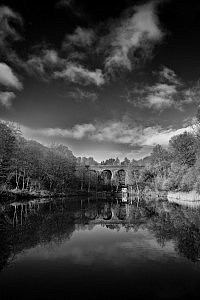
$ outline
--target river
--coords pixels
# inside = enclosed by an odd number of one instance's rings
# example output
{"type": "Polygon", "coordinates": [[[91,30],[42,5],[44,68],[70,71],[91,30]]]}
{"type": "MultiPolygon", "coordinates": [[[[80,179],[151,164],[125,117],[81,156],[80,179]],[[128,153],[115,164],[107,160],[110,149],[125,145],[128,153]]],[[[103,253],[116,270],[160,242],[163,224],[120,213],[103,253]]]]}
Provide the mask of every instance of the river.
{"type": "Polygon", "coordinates": [[[24,203],[15,203],[1,208],[0,217],[0,299],[100,299],[142,299],[152,297],[152,299],[195,299],[200,293],[200,211],[199,206],[187,207],[165,201],[141,201],[137,203],[127,204],[115,199],[55,199],[45,200],[41,199],[24,203]]]}

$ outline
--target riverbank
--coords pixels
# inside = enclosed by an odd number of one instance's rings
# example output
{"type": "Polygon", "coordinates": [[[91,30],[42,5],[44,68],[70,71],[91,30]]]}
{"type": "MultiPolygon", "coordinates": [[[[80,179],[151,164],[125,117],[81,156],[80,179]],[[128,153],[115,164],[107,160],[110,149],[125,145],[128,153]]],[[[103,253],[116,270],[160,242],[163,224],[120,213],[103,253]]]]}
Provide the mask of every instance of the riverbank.
{"type": "Polygon", "coordinates": [[[4,191],[0,191],[0,203],[10,203],[14,201],[16,202],[20,201],[21,202],[39,198],[58,198],[67,197],[72,196],[70,197],[77,196],[86,196],[91,193],[86,192],[88,191],[75,190],[77,191],[71,190],[69,190],[64,193],[51,192],[43,190],[39,191],[29,191],[23,190],[25,191],[19,190],[2,190],[4,191]]]}
{"type": "MultiPolygon", "coordinates": [[[[122,196],[121,193],[117,193],[105,191],[90,191],[69,189],[69,190],[64,193],[51,192],[44,190],[38,191],[6,190],[0,191],[0,203],[4,203],[19,202],[28,201],[33,199],[44,198],[55,198],[76,197],[91,197],[106,198],[115,197],[119,198],[122,196]]],[[[144,197],[147,199],[159,199],[164,198],[167,196],[167,192],[163,192],[150,190],[149,189],[140,193],[139,197],[144,197]]],[[[138,195],[135,191],[134,193],[128,193],[128,197],[138,197],[138,195]]]]}
{"type": "MultiPolygon", "coordinates": [[[[46,198],[57,198],[80,197],[89,197],[107,199],[112,197],[121,198],[122,196],[121,192],[116,193],[107,191],[91,191],[89,192],[85,190],[78,190],[70,189],[65,192],[66,193],[51,192],[44,190],[38,191],[14,190],[16,189],[12,190],[6,190],[0,191],[0,202],[1,204],[14,202],[19,202],[28,201],[33,199],[46,198]]],[[[130,191],[128,191],[128,197],[129,199],[134,198],[138,198],[138,195],[140,199],[145,198],[146,200],[150,200],[155,199],[153,200],[167,199],[168,193],[167,191],[163,191],[153,190],[147,188],[142,191],[140,191],[139,196],[135,191],[130,193],[130,191]]]]}

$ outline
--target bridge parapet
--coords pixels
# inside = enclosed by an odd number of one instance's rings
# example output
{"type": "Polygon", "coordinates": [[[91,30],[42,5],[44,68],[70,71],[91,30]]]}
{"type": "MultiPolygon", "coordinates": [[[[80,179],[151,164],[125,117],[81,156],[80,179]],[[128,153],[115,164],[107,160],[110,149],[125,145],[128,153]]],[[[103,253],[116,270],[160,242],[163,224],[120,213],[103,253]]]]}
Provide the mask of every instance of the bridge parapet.
{"type": "MultiPolygon", "coordinates": [[[[98,164],[100,165],[90,165],[89,168],[90,170],[99,171],[104,171],[108,170],[112,172],[123,170],[126,171],[129,169],[129,166],[117,165],[102,165],[98,164]]],[[[134,169],[137,170],[144,168],[144,166],[135,166],[134,169]]]]}

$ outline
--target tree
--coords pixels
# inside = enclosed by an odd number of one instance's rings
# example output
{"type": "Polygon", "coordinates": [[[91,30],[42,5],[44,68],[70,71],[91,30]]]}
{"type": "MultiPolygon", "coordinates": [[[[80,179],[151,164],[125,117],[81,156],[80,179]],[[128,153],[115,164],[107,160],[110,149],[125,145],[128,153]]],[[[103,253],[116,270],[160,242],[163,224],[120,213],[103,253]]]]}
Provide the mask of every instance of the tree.
{"type": "Polygon", "coordinates": [[[118,157],[115,159],[114,165],[120,165],[120,161],[118,157]]]}
{"type": "Polygon", "coordinates": [[[189,167],[193,166],[195,164],[196,160],[197,145],[195,137],[192,133],[187,132],[183,132],[185,133],[172,137],[169,142],[169,146],[171,151],[172,157],[174,162],[176,162],[181,165],[186,165],[189,167]]]}
{"type": "Polygon", "coordinates": [[[130,160],[126,157],[125,156],[124,161],[121,162],[121,165],[124,166],[128,166],[130,164],[130,160]]]}
{"type": "Polygon", "coordinates": [[[15,135],[12,129],[8,127],[5,123],[0,123],[0,183],[5,183],[12,166],[12,162],[16,148],[17,142],[15,135]]]}
{"type": "Polygon", "coordinates": [[[105,161],[103,161],[102,160],[101,165],[114,165],[115,161],[115,159],[114,158],[110,158],[105,161]]]}
{"type": "Polygon", "coordinates": [[[170,167],[171,159],[170,160],[170,155],[167,150],[163,149],[161,145],[160,146],[159,144],[154,147],[150,157],[151,159],[150,163],[155,170],[155,173],[159,174],[162,178],[163,177],[168,175],[168,171],[170,167]]]}

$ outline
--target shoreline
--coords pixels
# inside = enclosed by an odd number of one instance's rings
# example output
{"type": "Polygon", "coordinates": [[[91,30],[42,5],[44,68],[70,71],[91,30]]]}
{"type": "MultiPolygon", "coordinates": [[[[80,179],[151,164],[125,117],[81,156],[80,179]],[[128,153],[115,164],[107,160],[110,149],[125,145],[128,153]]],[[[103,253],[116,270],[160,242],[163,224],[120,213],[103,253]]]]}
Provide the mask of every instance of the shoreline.
{"type": "Polygon", "coordinates": [[[23,202],[36,199],[44,198],[48,199],[49,198],[57,198],[76,197],[80,197],[97,196],[97,195],[101,197],[108,196],[113,196],[114,194],[110,192],[105,191],[101,191],[97,192],[93,191],[87,192],[89,191],[74,190],[70,190],[65,193],[57,193],[45,191],[44,190],[31,192],[18,190],[10,190],[6,191],[0,191],[0,204],[3,204],[15,202],[23,202]]]}

